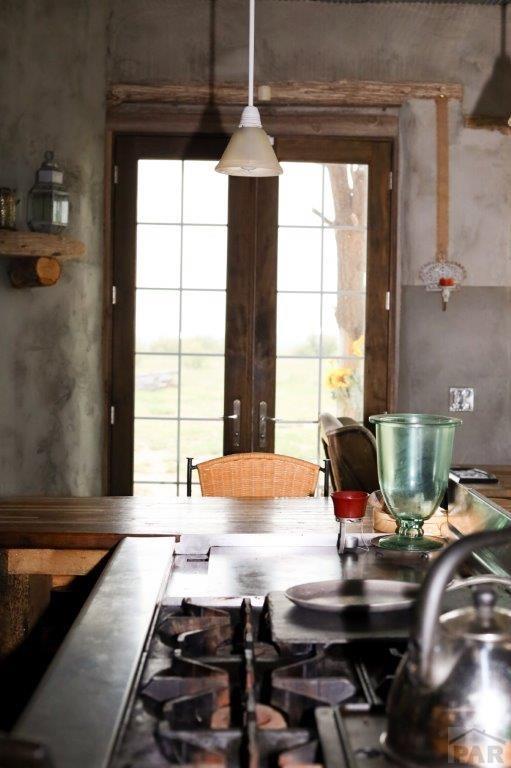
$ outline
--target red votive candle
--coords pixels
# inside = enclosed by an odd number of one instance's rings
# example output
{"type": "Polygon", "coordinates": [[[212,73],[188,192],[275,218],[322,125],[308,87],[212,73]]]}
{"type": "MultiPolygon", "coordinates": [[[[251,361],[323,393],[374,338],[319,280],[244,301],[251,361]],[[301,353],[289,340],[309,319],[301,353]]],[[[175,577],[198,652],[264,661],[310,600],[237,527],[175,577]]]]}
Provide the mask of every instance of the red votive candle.
{"type": "Polygon", "coordinates": [[[358,519],[364,517],[369,494],[363,491],[351,490],[342,490],[331,493],[331,497],[334,505],[334,512],[336,519],[358,519]]]}

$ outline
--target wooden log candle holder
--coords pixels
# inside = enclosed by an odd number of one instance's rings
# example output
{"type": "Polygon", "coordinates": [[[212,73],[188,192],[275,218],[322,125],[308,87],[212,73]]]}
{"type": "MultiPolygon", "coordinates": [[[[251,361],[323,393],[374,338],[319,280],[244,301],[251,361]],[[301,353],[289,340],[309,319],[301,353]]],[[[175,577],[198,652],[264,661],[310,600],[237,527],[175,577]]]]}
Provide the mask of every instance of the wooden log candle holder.
{"type": "Polygon", "coordinates": [[[40,256],[39,257],[11,259],[8,269],[8,272],[12,286],[16,288],[35,287],[46,287],[54,285],[59,280],[61,273],[61,266],[58,260],[53,257],[40,256]]]}

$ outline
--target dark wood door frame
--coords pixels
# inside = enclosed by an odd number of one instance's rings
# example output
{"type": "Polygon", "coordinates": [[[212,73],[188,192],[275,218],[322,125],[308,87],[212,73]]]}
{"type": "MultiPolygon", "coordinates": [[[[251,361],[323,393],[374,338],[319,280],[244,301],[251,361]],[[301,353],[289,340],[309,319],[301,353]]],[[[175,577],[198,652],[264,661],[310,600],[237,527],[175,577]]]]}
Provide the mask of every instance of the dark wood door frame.
{"type": "MultiPolygon", "coordinates": [[[[340,155],[336,162],[357,162],[352,153],[356,148],[359,163],[368,163],[371,168],[369,186],[370,207],[368,221],[369,237],[368,248],[377,248],[387,253],[387,269],[377,267],[368,273],[368,285],[378,286],[378,299],[367,310],[367,331],[387,347],[386,369],[372,379],[370,385],[376,402],[382,402],[381,410],[393,410],[395,406],[396,334],[396,269],[395,236],[397,225],[397,185],[389,186],[389,167],[397,179],[397,137],[384,130],[382,139],[346,139],[346,146],[351,151],[344,161],[340,155]],[[389,311],[385,308],[387,290],[390,297],[389,311]],[[381,324],[382,311],[386,312],[386,323],[381,324]],[[386,213],[384,222],[381,214],[386,213]]],[[[130,352],[133,361],[133,339],[126,338],[122,359],[112,354],[112,280],[114,263],[113,238],[124,238],[128,247],[134,252],[133,243],[128,243],[132,233],[119,231],[116,210],[121,205],[135,205],[128,191],[122,191],[124,184],[116,184],[114,171],[116,152],[122,152],[122,137],[130,134],[130,120],[121,126],[118,119],[114,130],[112,126],[107,132],[106,158],[105,227],[104,353],[105,433],[103,461],[105,493],[112,493],[116,487],[126,487],[125,479],[133,470],[128,461],[123,472],[123,478],[117,477],[111,459],[113,452],[131,436],[125,432],[122,436],[111,424],[112,388],[115,374],[130,352]]],[[[253,390],[245,394],[246,405],[244,418],[253,420],[253,434],[257,434],[258,404],[262,397],[261,392],[257,391],[257,381],[263,381],[265,377],[274,378],[275,349],[259,350],[259,359],[263,361],[260,371],[255,373],[253,390]]],[[[254,322],[252,338],[255,345],[264,336],[261,332],[273,310],[270,299],[267,306],[261,306],[254,322]]],[[[193,148],[193,137],[181,134],[170,136],[169,125],[164,125],[166,136],[160,135],[162,156],[168,156],[169,140],[181,142],[182,146],[193,148]]],[[[272,245],[260,240],[252,244],[253,269],[272,245]]],[[[274,118],[281,132],[280,137],[285,136],[286,110],[273,109],[274,118]]],[[[257,279],[266,281],[266,287],[270,289],[272,281],[276,284],[276,275],[260,270],[258,278],[257,269],[254,273],[254,286],[257,279]]],[[[341,114],[339,132],[331,127],[335,122],[330,114],[328,125],[332,136],[342,132],[342,126],[346,124],[346,114],[341,114]]],[[[123,407],[133,411],[133,395],[125,391],[123,397],[123,407]]],[[[225,413],[229,413],[234,393],[225,389],[225,413]]],[[[314,133],[314,121],[309,117],[313,110],[308,109],[309,120],[305,125],[304,133],[314,133]]],[[[268,422],[268,444],[273,444],[273,424],[268,422]]],[[[140,143],[149,138],[153,143],[155,135],[137,137],[140,143]]],[[[269,401],[267,413],[274,414],[274,402],[269,401]]],[[[292,115],[292,134],[296,132],[296,117],[292,115]]],[[[203,125],[206,134],[212,130],[206,120],[203,125]]],[[[133,276],[134,263],[129,263],[128,268],[133,276]]],[[[183,132],[183,119],[176,131],[183,132]]],[[[218,137],[211,136],[213,146],[218,137]]],[[[274,291],[268,290],[268,296],[274,296],[274,291]]],[[[135,188],[131,182],[125,186],[135,188]]],[[[214,124],[218,129],[218,119],[214,124]]],[[[264,195],[270,194],[266,188],[264,195]]]]}
{"type": "MultiPolygon", "coordinates": [[[[226,453],[261,451],[257,437],[259,429],[259,402],[267,401],[270,414],[274,411],[276,313],[277,263],[277,207],[278,181],[272,177],[254,180],[231,178],[229,196],[230,223],[229,228],[227,292],[228,297],[226,323],[226,358],[232,371],[226,377],[224,414],[231,414],[234,400],[241,402],[240,442],[235,446],[233,439],[233,422],[227,418],[224,423],[224,449],[226,453]]],[[[273,422],[268,422],[265,450],[272,451],[274,435],[273,422]]]]}
{"type": "Polygon", "coordinates": [[[110,316],[117,312],[122,312],[124,320],[116,322],[114,318],[110,321],[110,337],[111,341],[109,429],[108,462],[108,493],[114,495],[130,495],[133,480],[134,406],[134,379],[135,329],[133,321],[135,313],[136,240],[137,172],[138,159],[145,156],[157,159],[165,159],[169,156],[204,159],[215,159],[223,151],[227,137],[206,136],[201,138],[190,136],[161,137],[157,136],[118,136],[115,141],[113,152],[115,171],[115,192],[113,196],[113,239],[115,246],[112,250],[111,280],[115,280],[115,302],[112,313],[112,293],[110,300],[110,316]]]}

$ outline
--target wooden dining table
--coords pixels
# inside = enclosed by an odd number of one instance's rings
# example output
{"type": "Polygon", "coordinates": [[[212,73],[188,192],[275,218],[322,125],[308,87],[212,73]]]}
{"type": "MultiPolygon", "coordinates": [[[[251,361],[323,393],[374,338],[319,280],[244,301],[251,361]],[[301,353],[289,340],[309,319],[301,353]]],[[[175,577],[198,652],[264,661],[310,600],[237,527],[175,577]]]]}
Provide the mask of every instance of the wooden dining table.
{"type": "Polygon", "coordinates": [[[117,543],[127,537],[172,537],[178,542],[184,535],[254,534],[301,535],[330,534],[335,542],[337,527],[328,498],[265,499],[109,497],[93,498],[15,497],[0,499],[0,657],[7,654],[18,645],[48,605],[52,588],[69,588],[74,579],[85,576],[106,563],[117,543]]]}
{"type": "MultiPolygon", "coordinates": [[[[236,499],[209,497],[101,497],[19,497],[0,498],[0,550],[21,549],[82,550],[110,550],[125,536],[172,536],[178,538],[185,534],[252,533],[276,534],[299,533],[308,534],[333,532],[336,524],[331,513],[331,503],[328,498],[236,499]]],[[[474,489],[511,511],[511,465],[481,466],[496,475],[499,481],[494,484],[474,484],[474,489]]]]}
{"type": "MultiPolygon", "coordinates": [[[[85,575],[108,559],[112,550],[122,538],[134,536],[171,536],[177,541],[185,535],[254,534],[301,535],[305,537],[326,534],[336,536],[337,528],[329,498],[243,499],[214,498],[84,497],[14,497],[0,499],[0,656],[17,644],[48,604],[51,588],[65,588],[74,579],[85,575]]],[[[498,483],[473,487],[511,512],[511,465],[485,467],[498,477],[498,483]]]]}
{"type": "Polygon", "coordinates": [[[477,483],[470,487],[487,497],[492,499],[501,506],[511,512],[511,465],[492,465],[494,466],[481,465],[480,468],[485,469],[489,472],[497,477],[498,482],[486,484],[482,483],[477,483]]]}
{"type": "Polygon", "coordinates": [[[173,536],[177,538],[185,534],[254,533],[273,534],[330,532],[336,528],[329,498],[237,499],[211,497],[175,498],[124,497],[74,498],[40,497],[34,498],[18,497],[0,500],[0,547],[72,549],[110,548],[126,536],[173,536]]]}

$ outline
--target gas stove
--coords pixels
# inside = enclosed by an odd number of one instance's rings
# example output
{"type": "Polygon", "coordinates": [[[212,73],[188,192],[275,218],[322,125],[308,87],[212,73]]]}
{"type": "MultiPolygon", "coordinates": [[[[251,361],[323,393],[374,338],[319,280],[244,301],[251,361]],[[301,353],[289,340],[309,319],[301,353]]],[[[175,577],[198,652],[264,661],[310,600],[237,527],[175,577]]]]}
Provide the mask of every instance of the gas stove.
{"type": "MultiPolygon", "coordinates": [[[[352,728],[366,730],[371,720],[375,734],[382,718],[389,687],[405,646],[405,640],[342,642],[278,639],[274,625],[281,626],[283,595],[269,595],[261,609],[247,599],[224,610],[205,606],[186,598],[179,608],[162,608],[140,677],[130,714],[126,721],[111,763],[111,768],[151,768],[182,765],[255,766],[341,766],[359,757],[372,760],[381,752],[377,741],[369,753],[365,737],[362,745],[352,746],[349,733],[352,728]]],[[[298,615],[306,614],[310,625],[322,625],[316,636],[326,633],[325,618],[297,608],[298,615]]],[[[336,619],[327,619],[332,625],[330,632],[334,631],[336,619]]]]}
{"type": "MultiPolygon", "coordinates": [[[[181,537],[181,541],[162,537],[128,537],[119,544],[64,643],[9,737],[0,740],[0,765],[5,768],[162,768],[174,765],[210,765],[262,767],[315,766],[361,768],[390,768],[379,742],[386,729],[385,704],[391,681],[408,640],[411,612],[342,616],[297,608],[285,597],[285,590],[300,583],[330,579],[390,579],[420,582],[430,564],[420,558],[385,558],[371,545],[372,533],[359,535],[359,548],[339,556],[333,536],[227,534],[181,537]]],[[[508,523],[508,513],[473,492],[454,485],[448,525],[455,536],[508,523]]],[[[502,553],[482,551],[470,567],[478,572],[511,573],[511,550],[501,547],[502,553]]],[[[461,606],[463,589],[446,594],[443,606],[447,610],[461,606]]]]}

